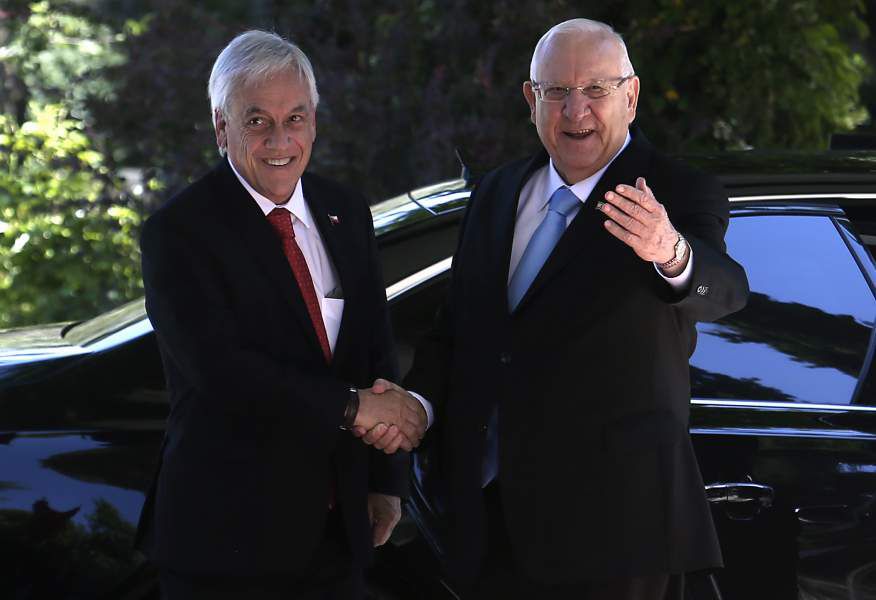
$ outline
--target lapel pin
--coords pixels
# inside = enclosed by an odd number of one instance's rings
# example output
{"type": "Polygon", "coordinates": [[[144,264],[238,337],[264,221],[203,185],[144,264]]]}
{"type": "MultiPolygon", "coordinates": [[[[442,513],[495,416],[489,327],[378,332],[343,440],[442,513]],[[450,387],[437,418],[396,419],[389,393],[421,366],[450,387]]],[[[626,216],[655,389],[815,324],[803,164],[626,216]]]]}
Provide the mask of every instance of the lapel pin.
{"type": "Polygon", "coordinates": [[[328,217],[329,220],[332,225],[338,225],[340,221],[338,216],[329,214],[328,217]]]}

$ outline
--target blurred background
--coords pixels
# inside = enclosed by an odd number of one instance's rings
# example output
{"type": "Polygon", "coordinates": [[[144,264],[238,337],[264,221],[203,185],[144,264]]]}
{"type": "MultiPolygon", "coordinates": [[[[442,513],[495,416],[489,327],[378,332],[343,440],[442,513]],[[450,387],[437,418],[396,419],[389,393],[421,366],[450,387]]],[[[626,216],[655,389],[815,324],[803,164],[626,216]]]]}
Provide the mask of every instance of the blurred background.
{"type": "Polygon", "coordinates": [[[539,145],[521,90],[535,42],[551,25],[581,15],[608,22],[624,35],[642,87],[637,121],[655,145],[673,153],[732,151],[823,151],[834,133],[868,133],[876,107],[875,46],[869,35],[876,16],[876,0],[624,0],[528,2],[461,0],[267,0],[194,2],[186,0],[0,0],[0,328],[36,323],[83,319],[142,294],[137,237],[141,223],[161,202],[209,169],[218,160],[205,88],[209,71],[221,48],[236,34],[253,27],[271,29],[297,42],[313,61],[321,96],[318,134],[310,169],[359,188],[376,201],[458,175],[457,147],[479,172],[532,151],[539,145]]]}

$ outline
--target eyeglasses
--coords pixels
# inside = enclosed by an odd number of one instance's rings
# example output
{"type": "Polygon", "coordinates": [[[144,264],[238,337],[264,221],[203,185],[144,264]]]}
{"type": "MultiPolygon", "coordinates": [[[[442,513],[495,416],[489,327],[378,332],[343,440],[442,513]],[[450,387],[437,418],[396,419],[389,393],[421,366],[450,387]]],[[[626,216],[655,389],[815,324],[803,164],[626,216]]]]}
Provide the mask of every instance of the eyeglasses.
{"type": "Polygon", "coordinates": [[[543,101],[548,102],[564,102],[572,90],[578,90],[584,95],[591,99],[598,99],[610,95],[624,83],[635,76],[635,73],[627,76],[614,79],[599,80],[595,80],[583,86],[565,86],[554,83],[544,82],[531,82],[538,98],[543,101]]]}

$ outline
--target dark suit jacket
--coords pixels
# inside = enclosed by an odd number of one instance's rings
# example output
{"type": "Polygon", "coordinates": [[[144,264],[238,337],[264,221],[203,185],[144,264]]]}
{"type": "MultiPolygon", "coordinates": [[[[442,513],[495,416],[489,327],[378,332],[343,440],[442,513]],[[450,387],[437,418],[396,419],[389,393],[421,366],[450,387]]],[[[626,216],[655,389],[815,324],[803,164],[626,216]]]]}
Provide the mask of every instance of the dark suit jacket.
{"type": "Polygon", "coordinates": [[[396,378],[396,368],[382,279],[369,208],[363,197],[312,174],[302,176],[306,199],[335,266],[346,301],[332,365],[325,362],[302,297],[274,230],[224,160],[211,172],[170,200],[145,223],[141,241],[147,312],[157,334],[170,396],[170,409],[160,468],[142,513],[138,536],[145,551],[157,564],[180,572],[249,575],[302,571],[323,534],[331,479],[336,481],[338,499],[356,560],[365,561],[371,554],[371,537],[366,508],[367,491],[404,495],[406,488],[406,456],[387,458],[340,429],[351,386],[369,387],[375,377],[396,378]],[[333,225],[327,215],[340,217],[333,225]]]}
{"type": "Polygon", "coordinates": [[[513,315],[507,311],[508,272],[519,192],[532,173],[548,161],[547,153],[506,165],[486,175],[473,193],[454,259],[450,296],[435,328],[419,348],[405,386],[418,390],[435,404],[438,466],[446,486],[450,524],[448,556],[453,574],[465,578],[473,576],[484,549],[484,520],[480,478],[486,426],[495,402],[499,407],[499,478],[507,526],[516,556],[532,578],[555,582],[694,570],[721,564],[721,556],[689,434],[689,359],[696,342],[695,321],[715,319],[743,307],[749,289],[743,269],[726,255],[723,237],[729,217],[726,193],[713,177],[694,171],[657,153],[637,129],[629,146],[613,162],[566,231],[513,315]],[[632,185],[642,175],[693,248],[694,263],[691,290],[679,298],[654,269],[604,229],[604,217],[594,206],[607,190],[622,182],[632,185]]]}

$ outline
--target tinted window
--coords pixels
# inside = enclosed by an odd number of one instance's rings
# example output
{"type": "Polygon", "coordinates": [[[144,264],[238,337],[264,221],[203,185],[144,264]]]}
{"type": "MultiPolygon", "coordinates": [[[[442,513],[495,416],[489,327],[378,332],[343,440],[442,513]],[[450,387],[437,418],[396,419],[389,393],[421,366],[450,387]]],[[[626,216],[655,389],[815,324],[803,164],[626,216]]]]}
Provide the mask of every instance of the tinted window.
{"type": "Polygon", "coordinates": [[[415,289],[392,302],[390,311],[393,331],[396,343],[400,374],[403,378],[411,368],[416,347],[424,335],[431,330],[434,324],[437,310],[445,298],[449,284],[449,276],[445,273],[426,282],[415,289]]]}
{"type": "Polygon", "coordinates": [[[728,252],[746,268],[752,294],[746,308],[715,323],[698,323],[699,338],[696,351],[691,360],[693,397],[842,404],[851,403],[868,348],[876,307],[873,294],[831,218],[814,216],[749,216],[734,218],[727,234],[728,252]]]}

